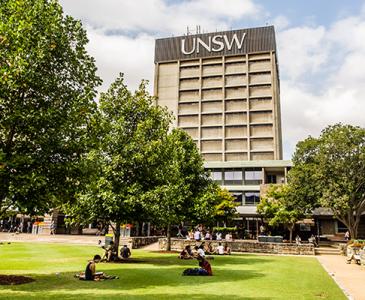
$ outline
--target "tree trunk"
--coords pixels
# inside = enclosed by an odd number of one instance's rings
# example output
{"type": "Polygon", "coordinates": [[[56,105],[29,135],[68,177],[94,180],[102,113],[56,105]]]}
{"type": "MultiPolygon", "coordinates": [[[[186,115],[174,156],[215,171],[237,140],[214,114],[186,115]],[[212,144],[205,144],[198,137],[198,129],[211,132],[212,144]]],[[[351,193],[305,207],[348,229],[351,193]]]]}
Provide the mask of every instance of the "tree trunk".
{"type": "Polygon", "coordinates": [[[115,225],[114,238],[114,248],[117,254],[119,253],[119,247],[121,231],[120,229],[121,225],[121,222],[119,221],[117,221],[115,225]]]}
{"type": "Polygon", "coordinates": [[[171,251],[171,225],[170,222],[167,226],[167,245],[166,249],[167,251],[171,251]]]}
{"type": "Polygon", "coordinates": [[[355,225],[355,224],[352,226],[348,227],[350,234],[350,239],[355,239],[357,238],[357,234],[358,224],[355,225]]]}
{"type": "Polygon", "coordinates": [[[290,227],[288,227],[290,235],[289,236],[289,240],[291,244],[292,242],[293,228],[291,225],[290,227]]]}
{"type": "Polygon", "coordinates": [[[360,222],[361,216],[360,217],[356,217],[352,214],[349,212],[347,215],[347,217],[337,217],[337,219],[343,223],[348,229],[350,233],[350,237],[351,239],[355,239],[357,238],[359,222],[360,222]]]}

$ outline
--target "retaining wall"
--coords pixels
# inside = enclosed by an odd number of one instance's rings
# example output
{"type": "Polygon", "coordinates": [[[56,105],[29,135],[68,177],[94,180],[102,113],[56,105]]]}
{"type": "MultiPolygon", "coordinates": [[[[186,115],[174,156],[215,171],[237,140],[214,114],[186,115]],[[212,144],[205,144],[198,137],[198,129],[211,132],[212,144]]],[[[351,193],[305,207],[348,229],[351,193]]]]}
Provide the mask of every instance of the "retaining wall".
{"type": "MultiPolygon", "coordinates": [[[[223,245],[227,244],[231,249],[232,252],[238,252],[261,253],[281,254],[302,255],[315,255],[314,249],[314,245],[310,243],[303,244],[297,245],[298,244],[280,243],[260,242],[256,241],[246,240],[235,240],[233,241],[220,241],[223,245]]],[[[198,246],[203,242],[197,242],[192,240],[176,239],[171,239],[171,250],[181,251],[187,245],[191,245],[191,247],[198,246]]],[[[162,250],[166,250],[167,240],[166,238],[159,238],[159,248],[162,250]]],[[[218,245],[219,241],[203,241],[207,244],[210,243],[215,250],[218,245]]]]}

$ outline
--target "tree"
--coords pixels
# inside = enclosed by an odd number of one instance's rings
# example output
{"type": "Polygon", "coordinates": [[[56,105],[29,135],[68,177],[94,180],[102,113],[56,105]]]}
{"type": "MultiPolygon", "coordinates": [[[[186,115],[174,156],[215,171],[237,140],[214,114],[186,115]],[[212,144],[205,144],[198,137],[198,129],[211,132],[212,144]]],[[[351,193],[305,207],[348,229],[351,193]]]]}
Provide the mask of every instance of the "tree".
{"type": "Polygon", "coordinates": [[[194,214],[193,212],[194,220],[198,223],[213,224],[216,222],[223,222],[225,226],[228,221],[234,217],[237,213],[235,199],[230,192],[226,189],[219,186],[219,185],[212,181],[210,185],[205,190],[202,197],[198,198],[194,203],[194,214]]]}
{"type": "Polygon", "coordinates": [[[293,159],[294,165],[293,169],[295,173],[291,174],[293,179],[303,178],[304,170],[312,174],[309,180],[302,182],[302,187],[297,190],[302,194],[308,193],[311,197],[316,197],[320,205],[329,208],[333,211],[335,217],[345,224],[349,230],[352,237],[356,238],[361,215],[365,212],[365,129],[349,125],[337,124],[328,127],[323,130],[319,138],[310,137],[297,145],[297,149],[293,159]]]}
{"type": "Polygon", "coordinates": [[[0,0],[0,186],[0,216],[9,209],[15,209],[27,213],[43,213],[55,206],[55,202],[71,197],[79,188],[84,170],[82,159],[88,150],[90,143],[88,131],[96,106],[94,102],[95,88],[100,84],[100,80],[95,74],[96,68],[93,58],[88,55],[85,48],[88,40],[80,22],[63,15],[61,6],[56,1],[38,0],[0,0]]]}
{"type": "Polygon", "coordinates": [[[146,92],[146,82],[142,82],[138,90],[132,94],[124,83],[123,75],[120,75],[110,87],[106,93],[102,93],[100,99],[100,110],[97,124],[94,128],[99,141],[97,146],[87,158],[95,164],[95,172],[85,192],[81,193],[75,203],[69,203],[66,207],[67,212],[71,215],[74,222],[87,222],[98,219],[112,224],[115,236],[115,248],[118,249],[120,234],[120,225],[124,222],[130,222],[147,217],[146,210],[142,206],[140,200],[146,192],[154,188],[160,179],[155,175],[160,174],[161,158],[159,150],[167,136],[171,118],[165,109],[154,105],[153,98],[146,92]]]}
{"type": "Polygon", "coordinates": [[[171,225],[196,218],[197,214],[196,207],[198,202],[200,209],[203,205],[207,207],[201,200],[206,199],[205,195],[212,183],[208,173],[204,168],[204,162],[195,143],[187,133],[180,129],[173,129],[161,146],[158,150],[159,156],[161,159],[161,166],[157,170],[157,179],[155,187],[146,193],[143,199],[143,204],[153,217],[153,220],[167,229],[167,250],[171,250],[171,225]]]}
{"type": "Polygon", "coordinates": [[[269,221],[269,225],[275,227],[282,224],[288,229],[290,234],[289,237],[290,242],[292,242],[292,235],[296,222],[301,219],[304,215],[304,211],[292,201],[292,192],[289,185],[271,185],[268,190],[266,194],[262,197],[257,209],[258,212],[263,215],[263,217],[269,221]]]}

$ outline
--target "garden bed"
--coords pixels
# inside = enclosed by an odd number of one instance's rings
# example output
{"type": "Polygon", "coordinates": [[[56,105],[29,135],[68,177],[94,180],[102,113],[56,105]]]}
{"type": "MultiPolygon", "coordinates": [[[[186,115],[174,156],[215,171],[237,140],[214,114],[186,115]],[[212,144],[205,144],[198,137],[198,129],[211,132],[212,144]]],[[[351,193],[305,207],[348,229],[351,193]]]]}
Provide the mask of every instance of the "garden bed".
{"type": "Polygon", "coordinates": [[[29,277],[24,276],[10,275],[0,275],[0,285],[16,285],[30,283],[35,281],[35,280],[29,277]]]}

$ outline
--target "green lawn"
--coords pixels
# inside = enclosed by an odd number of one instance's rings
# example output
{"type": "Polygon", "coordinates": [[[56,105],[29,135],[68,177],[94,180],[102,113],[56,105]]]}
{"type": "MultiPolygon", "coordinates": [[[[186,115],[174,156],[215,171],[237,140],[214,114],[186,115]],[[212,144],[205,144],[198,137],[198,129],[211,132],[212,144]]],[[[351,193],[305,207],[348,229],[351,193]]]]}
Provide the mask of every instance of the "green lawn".
{"type": "Polygon", "coordinates": [[[144,262],[129,264],[101,263],[97,265],[97,271],[104,271],[112,275],[118,275],[120,279],[98,282],[85,282],[72,278],[75,273],[84,269],[88,259],[95,254],[103,254],[99,247],[87,246],[29,243],[13,243],[9,245],[0,245],[0,274],[17,274],[28,275],[37,280],[33,283],[15,286],[0,286],[0,299],[138,299],[261,299],[346,299],[341,291],[320,265],[315,258],[303,257],[263,256],[245,254],[222,257],[217,257],[212,262],[214,276],[210,277],[180,276],[185,268],[197,266],[197,261],[179,261],[174,254],[162,254],[138,250],[132,252],[133,257],[139,259],[144,262]]]}

